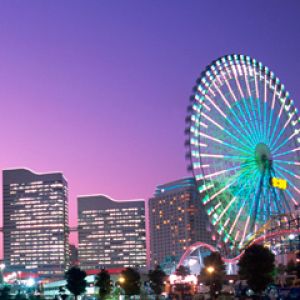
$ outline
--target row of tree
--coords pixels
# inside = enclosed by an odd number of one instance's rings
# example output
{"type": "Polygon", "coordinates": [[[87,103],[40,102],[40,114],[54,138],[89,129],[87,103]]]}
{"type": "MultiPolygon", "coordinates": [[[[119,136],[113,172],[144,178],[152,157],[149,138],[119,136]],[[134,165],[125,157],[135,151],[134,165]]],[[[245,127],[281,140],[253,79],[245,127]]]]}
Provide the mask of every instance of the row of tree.
{"type": "MultiPolygon", "coordinates": [[[[104,268],[97,274],[95,282],[95,286],[99,288],[99,295],[100,299],[107,299],[113,292],[116,296],[121,293],[121,288],[126,296],[139,295],[141,291],[141,277],[139,273],[136,269],[128,267],[122,271],[119,280],[114,285],[112,282],[111,277],[108,271],[104,268]]],[[[65,277],[67,282],[66,287],[74,296],[76,300],[79,296],[85,292],[87,285],[85,278],[87,273],[78,267],[72,267],[66,272],[65,277]]],[[[162,269],[158,265],[154,270],[150,270],[148,273],[149,285],[155,295],[159,296],[163,292],[164,288],[164,283],[166,275],[162,269]]],[[[61,292],[61,297],[64,298],[65,293],[61,292]]]]}

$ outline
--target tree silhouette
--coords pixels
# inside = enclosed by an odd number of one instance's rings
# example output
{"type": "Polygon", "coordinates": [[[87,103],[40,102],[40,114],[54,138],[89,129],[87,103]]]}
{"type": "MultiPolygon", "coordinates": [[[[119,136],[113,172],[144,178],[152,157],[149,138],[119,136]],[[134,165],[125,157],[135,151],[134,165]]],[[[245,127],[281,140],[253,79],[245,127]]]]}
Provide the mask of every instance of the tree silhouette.
{"type": "Polygon", "coordinates": [[[110,275],[106,269],[102,268],[100,272],[97,274],[96,279],[95,286],[99,287],[99,295],[101,299],[105,299],[111,292],[112,288],[111,284],[111,280],[110,275]]]}
{"type": "Polygon", "coordinates": [[[77,300],[78,296],[85,292],[86,287],[87,283],[85,279],[86,275],[86,272],[82,270],[78,267],[74,266],[69,269],[65,274],[65,276],[67,283],[66,288],[75,296],[75,300],[77,300]]]}
{"type": "Polygon", "coordinates": [[[225,274],[225,265],[223,261],[219,252],[212,252],[211,254],[205,257],[203,261],[204,267],[201,271],[201,276],[202,274],[205,279],[205,283],[209,285],[210,287],[210,294],[212,299],[214,299],[217,293],[218,293],[222,290],[223,282],[225,274]]]}
{"type": "MultiPolygon", "coordinates": [[[[176,282],[174,286],[175,286],[175,290],[177,291],[181,294],[181,298],[183,298],[185,292],[190,290],[190,287],[184,283],[182,282],[176,282]]],[[[188,267],[181,265],[175,270],[175,275],[179,276],[184,277],[188,275],[190,275],[190,271],[188,267]]]]}
{"type": "Polygon", "coordinates": [[[190,271],[188,267],[181,265],[176,269],[175,274],[175,275],[184,277],[188,275],[190,275],[190,271]]]}
{"type": "Polygon", "coordinates": [[[123,282],[120,282],[121,287],[124,289],[126,295],[130,296],[135,295],[139,295],[140,293],[140,275],[138,271],[132,268],[129,267],[124,270],[121,273],[122,278],[124,279],[123,282]]]}
{"type": "Polygon", "coordinates": [[[151,288],[154,292],[156,296],[156,299],[159,299],[159,295],[163,292],[164,288],[164,281],[166,276],[165,272],[161,269],[159,265],[157,265],[154,270],[150,270],[148,274],[148,277],[150,281],[150,286],[151,288]]]}
{"type": "Polygon", "coordinates": [[[239,274],[241,278],[246,280],[250,288],[255,292],[259,294],[265,290],[268,285],[273,282],[273,276],[275,265],[275,258],[273,253],[267,248],[261,245],[252,245],[246,249],[244,254],[241,258],[239,262],[239,274]]]}
{"type": "Polygon", "coordinates": [[[0,291],[0,299],[3,300],[9,300],[11,299],[10,292],[10,288],[6,286],[4,286],[0,291]]]}

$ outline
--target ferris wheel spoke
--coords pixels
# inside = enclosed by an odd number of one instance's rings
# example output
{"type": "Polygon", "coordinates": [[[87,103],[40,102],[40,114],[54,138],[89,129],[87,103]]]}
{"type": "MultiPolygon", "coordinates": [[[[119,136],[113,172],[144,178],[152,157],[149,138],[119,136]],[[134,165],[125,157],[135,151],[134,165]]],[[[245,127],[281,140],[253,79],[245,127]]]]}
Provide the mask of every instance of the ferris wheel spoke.
{"type": "MultiPolygon", "coordinates": [[[[247,134],[245,137],[245,133],[242,133],[234,123],[228,118],[226,120],[231,126],[239,135],[241,139],[242,139],[251,147],[254,142],[249,139],[249,136],[247,139],[247,134]]],[[[231,105],[230,105],[228,101],[220,89],[216,86],[216,89],[219,94],[224,102],[228,107],[233,114],[236,120],[239,124],[241,126],[242,124],[231,105]]],[[[241,128],[243,128],[242,126],[241,128]]]]}
{"type": "Polygon", "coordinates": [[[224,158],[229,160],[238,161],[244,161],[250,158],[248,157],[250,156],[244,156],[238,155],[240,156],[234,155],[225,155],[221,154],[205,153],[199,153],[199,157],[217,158],[223,159],[225,159],[224,158]]]}
{"type": "Polygon", "coordinates": [[[275,159],[273,161],[277,163],[280,163],[289,165],[293,165],[300,166],[300,162],[298,161],[287,161],[275,159]]]}
{"type": "Polygon", "coordinates": [[[286,98],[282,103],[281,108],[280,106],[280,110],[275,122],[275,126],[274,126],[269,142],[270,146],[273,142],[274,137],[277,130],[277,126],[278,127],[281,116],[285,103],[286,98]]]}
{"type": "Polygon", "coordinates": [[[212,119],[204,113],[202,113],[203,117],[209,121],[217,127],[223,132],[224,132],[244,147],[246,148],[241,151],[243,151],[249,153],[249,151],[252,151],[252,149],[244,143],[240,139],[235,136],[222,126],[214,120],[212,119]],[[244,150],[247,149],[248,149],[248,151],[244,150]]]}
{"type": "MultiPolygon", "coordinates": [[[[248,132],[243,133],[239,130],[235,124],[228,118],[226,121],[231,125],[231,127],[235,129],[239,134],[240,138],[244,140],[248,145],[250,147],[254,147],[252,146],[256,143],[254,142],[256,141],[252,140],[252,136],[247,133],[248,132]]],[[[239,124],[239,126],[243,126],[242,122],[241,122],[236,113],[233,108],[231,111],[235,118],[239,124]]],[[[244,130],[245,132],[245,129],[244,130]]]]}
{"type": "Polygon", "coordinates": [[[287,138],[279,145],[274,149],[273,148],[273,153],[275,153],[276,154],[278,150],[287,144],[287,142],[288,142],[295,136],[299,133],[296,129],[293,134],[292,134],[287,138]]]}
{"type": "Polygon", "coordinates": [[[264,123],[263,121],[264,129],[264,136],[267,137],[267,127],[266,129],[267,121],[267,104],[268,94],[267,81],[267,77],[265,73],[264,80],[264,106],[263,104],[264,108],[264,123]]]}
{"type": "Polygon", "coordinates": [[[280,138],[285,131],[287,127],[290,123],[295,114],[295,112],[294,112],[290,114],[289,117],[284,125],[275,139],[271,145],[270,147],[273,151],[273,149],[276,145],[277,141],[279,141],[280,138]]]}
{"type": "MultiPolygon", "coordinates": [[[[250,130],[249,127],[249,123],[246,118],[244,113],[236,96],[232,89],[232,88],[228,80],[224,74],[224,79],[227,87],[233,100],[234,105],[238,107],[240,114],[244,120],[244,124],[242,128],[243,128],[248,138],[252,143],[253,144],[256,142],[252,140],[251,128],[250,130]],[[246,129],[247,126],[247,131],[246,129]],[[249,130],[251,131],[248,131],[249,130]]],[[[231,110],[235,117],[241,125],[241,121],[238,117],[234,109],[234,107],[232,107],[231,110]]]]}
{"type": "MultiPolygon", "coordinates": [[[[281,197],[285,203],[286,208],[287,207],[290,212],[292,209],[289,202],[287,201],[285,197],[281,197]]],[[[287,181],[288,181],[287,177],[281,172],[275,168],[277,174],[279,174],[279,176],[287,181]]],[[[295,191],[299,194],[300,194],[299,188],[298,190],[295,185],[294,185],[290,180],[289,185],[292,186],[295,191]]],[[[290,197],[293,203],[294,202],[296,201],[292,199],[294,199],[290,191],[287,188],[286,192],[290,197]]],[[[286,211],[283,207],[283,211],[281,213],[286,211]]],[[[278,191],[275,192],[278,194],[278,191]]],[[[279,196],[278,199],[280,199],[279,196]]],[[[281,200],[282,202],[282,199],[281,200]]]]}
{"type": "MultiPolygon", "coordinates": [[[[256,139],[257,144],[261,138],[259,134],[259,126],[257,123],[257,119],[255,114],[254,116],[255,110],[255,108],[253,102],[253,97],[251,91],[248,75],[250,75],[250,69],[248,70],[245,66],[244,71],[245,71],[244,78],[245,80],[248,93],[249,99],[251,106],[253,114],[253,117],[250,117],[251,123],[253,123],[253,131],[257,138],[256,139]],[[252,120],[253,118],[254,122],[252,122],[252,120]]],[[[246,98],[244,104],[246,105],[246,98]]],[[[248,106],[247,107],[248,109],[248,106]]]]}
{"type": "Polygon", "coordinates": [[[286,169],[286,168],[283,167],[278,164],[276,167],[281,170],[293,177],[297,179],[300,179],[300,176],[291,171],[286,169]]]}
{"type": "Polygon", "coordinates": [[[262,126],[263,120],[262,121],[261,104],[260,95],[259,91],[259,87],[257,75],[258,75],[254,69],[254,73],[255,89],[255,93],[256,99],[258,110],[258,117],[259,119],[258,126],[261,138],[262,139],[264,139],[262,126]]]}
{"type": "Polygon", "coordinates": [[[295,152],[299,152],[300,150],[299,146],[298,148],[295,148],[291,150],[280,153],[278,153],[272,156],[275,157],[276,157],[288,155],[295,152]]]}
{"type": "Polygon", "coordinates": [[[266,175],[264,170],[260,175],[260,177],[255,190],[255,196],[253,199],[251,206],[249,215],[252,216],[253,214],[252,223],[250,227],[250,230],[253,230],[256,220],[257,215],[258,213],[258,209],[261,203],[261,195],[263,188],[264,179],[266,175]]]}
{"type": "Polygon", "coordinates": [[[253,121],[253,118],[250,112],[249,108],[247,104],[247,99],[245,98],[244,97],[243,101],[245,108],[246,111],[249,119],[250,120],[250,124],[254,124],[252,126],[250,125],[252,129],[252,134],[254,138],[254,142],[256,145],[259,141],[258,131],[256,130],[255,125],[253,121]]]}
{"type": "Polygon", "coordinates": [[[246,84],[246,88],[248,93],[249,100],[250,100],[253,113],[253,117],[252,118],[247,104],[247,102],[245,98],[244,104],[248,113],[251,124],[253,124],[253,133],[255,134],[256,138],[256,144],[260,140],[258,127],[257,126],[256,121],[256,117],[254,114],[254,108],[252,98],[253,100],[252,96],[248,75],[250,72],[245,66],[243,66],[244,72],[244,79],[246,84]],[[251,121],[254,120],[254,122],[251,121]]]}
{"type": "Polygon", "coordinates": [[[254,123],[253,127],[254,125],[255,128],[256,133],[257,131],[258,141],[262,140],[262,138],[261,134],[258,119],[256,114],[255,116],[255,111],[256,111],[253,97],[252,96],[248,99],[250,99],[251,110],[253,114],[254,123]]]}
{"type": "Polygon", "coordinates": [[[270,116],[268,125],[267,136],[267,137],[270,141],[271,127],[273,126],[271,126],[273,118],[274,113],[275,103],[277,90],[277,86],[275,83],[274,87],[272,86],[271,81],[271,79],[269,85],[270,89],[273,89],[273,93],[272,97],[271,108],[270,116]]]}
{"type": "MultiPolygon", "coordinates": [[[[242,176],[238,176],[238,178],[234,179],[232,179],[232,181],[228,183],[226,189],[227,189],[233,184],[237,182],[242,180],[243,177],[247,177],[251,170],[247,170],[246,172],[242,172],[244,173],[240,175],[242,176]]],[[[212,214],[216,209],[216,208],[220,206],[221,205],[217,205],[221,202],[219,201],[215,207],[211,209],[209,209],[209,214],[212,214]]],[[[241,191],[240,189],[238,193],[233,196],[238,197],[241,191]]],[[[207,201],[205,201],[205,205],[210,201],[208,197],[207,201]]],[[[218,197],[219,194],[220,195],[220,190],[216,192],[218,197]]],[[[224,187],[220,189],[223,192],[224,187]]],[[[244,185],[248,183],[248,181],[244,184],[244,185]]],[[[228,209],[230,207],[229,205],[228,209]]],[[[212,200],[215,198],[211,199],[212,200]]]]}
{"type": "Polygon", "coordinates": [[[224,141],[213,137],[206,134],[202,132],[199,132],[200,136],[201,136],[215,142],[223,145],[227,147],[239,151],[237,152],[241,152],[251,157],[251,152],[241,148],[228,143],[224,141]]]}
{"type": "Polygon", "coordinates": [[[263,124],[261,109],[261,105],[260,103],[261,101],[258,97],[256,100],[258,109],[259,127],[260,136],[262,141],[266,143],[265,138],[263,134],[263,130],[262,126],[263,128],[262,122],[263,124]]]}

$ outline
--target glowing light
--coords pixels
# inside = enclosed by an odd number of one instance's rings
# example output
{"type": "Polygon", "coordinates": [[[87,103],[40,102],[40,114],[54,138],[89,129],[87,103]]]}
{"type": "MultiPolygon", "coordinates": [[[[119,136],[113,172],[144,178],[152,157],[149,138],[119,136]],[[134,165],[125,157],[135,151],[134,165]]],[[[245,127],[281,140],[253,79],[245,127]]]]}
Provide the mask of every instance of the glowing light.
{"type": "Polygon", "coordinates": [[[283,179],[274,177],[272,177],[271,180],[271,185],[276,188],[283,190],[286,190],[287,186],[287,181],[283,179]]]}

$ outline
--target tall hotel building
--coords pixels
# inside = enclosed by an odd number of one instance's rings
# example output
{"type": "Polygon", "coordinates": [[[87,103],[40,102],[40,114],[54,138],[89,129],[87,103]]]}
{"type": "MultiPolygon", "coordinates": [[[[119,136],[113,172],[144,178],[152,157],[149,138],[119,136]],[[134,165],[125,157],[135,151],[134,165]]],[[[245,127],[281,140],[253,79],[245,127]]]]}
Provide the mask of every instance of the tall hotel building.
{"type": "Polygon", "coordinates": [[[198,241],[211,243],[211,235],[209,221],[198,195],[195,182],[193,178],[188,178],[168,183],[157,187],[153,198],[149,199],[150,242],[150,250],[151,266],[163,263],[169,256],[174,256],[179,260],[187,247],[198,241]]]}
{"type": "Polygon", "coordinates": [[[65,269],[68,265],[69,244],[68,237],[68,209],[67,204],[68,196],[67,183],[62,173],[36,174],[26,169],[15,169],[13,170],[3,170],[4,233],[4,258],[6,266],[9,271],[16,271],[35,272],[42,276],[51,277],[58,277],[64,274],[65,269]]]}
{"type": "Polygon", "coordinates": [[[134,267],[137,266],[144,267],[146,264],[146,241],[145,218],[145,202],[142,200],[129,200],[117,201],[102,195],[94,196],[82,196],[78,198],[78,221],[79,243],[79,260],[80,264],[83,269],[99,269],[99,267],[112,268],[134,267]]]}

